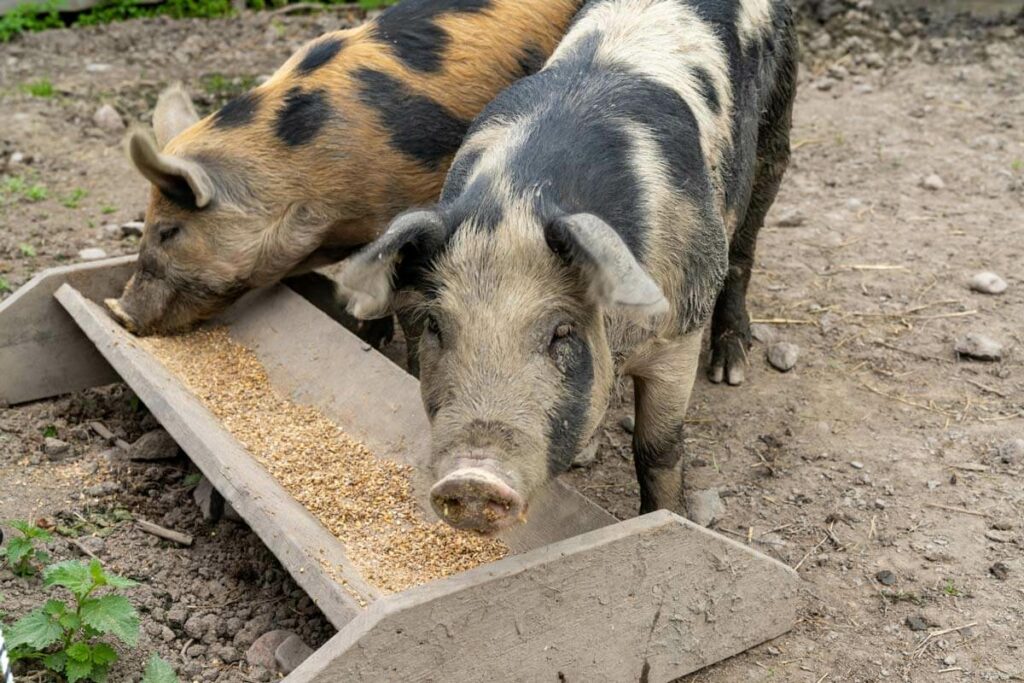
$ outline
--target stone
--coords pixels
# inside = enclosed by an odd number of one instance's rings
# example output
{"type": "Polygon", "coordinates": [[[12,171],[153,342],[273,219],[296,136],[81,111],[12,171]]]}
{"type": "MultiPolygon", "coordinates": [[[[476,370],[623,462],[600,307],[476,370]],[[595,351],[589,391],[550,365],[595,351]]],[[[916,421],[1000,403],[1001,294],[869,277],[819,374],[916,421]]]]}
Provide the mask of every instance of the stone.
{"type": "Polygon", "coordinates": [[[215,489],[210,481],[204,476],[193,490],[193,499],[199,507],[204,520],[215,522],[221,519],[224,513],[224,509],[225,501],[222,495],[215,489]]]}
{"type": "Polygon", "coordinates": [[[619,420],[619,425],[625,432],[630,434],[634,433],[635,429],[635,419],[633,415],[628,415],[619,420]]]}
{"type": "Polygon", "coordinates": [[[250,645],[246,652],[246,660],[250,665],[262,667],[268,670],[276,670],[277,664],[275,655],[278,647],[289,638],[295,635],[291,631],[283,630],[273,630],[263,634],[250,645]]]}
{"type": "Polygon", "coordinates": [[[105,549],[105,540],[96,536],[83,536],[78,539],[78,545],[83,548],[96,555],[101,554],[105,549]]]}
{"type": "Polygon", "coordinates": [[[179,451],[179,447],[172,437],[162,428],[145,433],[129,447],[128,456],[131,460],[149,461],[177,458],[179,451]]]}
{"type": "Polygon", "coordinates": [[[1005,581],[1009,578],[1010,569],[1006,563],[999,561],[990,566],[989,571],[992,576],[998,580],[1005,581]]]}
{"type": "Polygon", "coordinates": [[[307,658],[313,654],[313,649],[308,646],[301,638],[296,635],[291,635],[278,646],[275,652],[275,657],[278,669],[282,673],[287,675],[291,673],[301,665],[307,658]]]}
{"type": "Polygon", "coordinates": [[[1011,531],[1003,531],[992,529],[985,532],[985,537],[990,540],[999,543],[1012,543],[1015,539],[1015,534],[1011,531]]]}
{"type": "Polygon", "coordinates": [[[125,125],[121,116],[115,108],[108,104],[104,104],[93,114],[93,123],[102,130],[113,133],[120,132],[125,129],[125,125]]]}
{"type": "Polygon", "coordinates": [[[775,222],[776,226],[786,228],[793,228],[802,226],[806,222],[806,218],[802,212],[798,209],[792,209],[782,212],[775,222]]]}
{"type": "Polygon", "coordinates": [[[998,452],[1000,460],[1004,464],[1016,464],[1024,460],[1024,439],[1012,439],[1000,445],[998,452]]]}
{"type": "Polygon", "coordinates": [[[184,623],[184,632],[189,638],[196,639],[201,639],[206,632],[205,623],[201,617],[197,616],[192,616],[184,623]]]}
{"type": "Polygon", "coordinates": [[[769,347],[768,354],[768,360],[771,365],[781,372],[788,372],[796,366],[800,353],[800,349],[797,345],[787,342],[776,342],[769,347]]]}
{"type": "Polygon", "coordinates": [[[595,437],[588,445],[576,454],[572,462],[572,467],[578,468],[582,468],[590,466],[597,460],[598,441],[595,437]]]}
{"type": "Polygon", "coordinates": [[[122,237],[142,237],[144,226],[144,222],[140,221],[130,221],[120,225],[120,229],[122,237]]]}
{"type": "Polygon", "coordinates": [[[956,665],[957,661],[957,657],[954,655],[947,655],[943,660],[943,664],[947,667],[952,667],[956,665]]]}
{"type": "Polygon", "coordinates": [[[879,52],[871,52],[864,55],[862,59],[864,65],[869,68],[876,69],[884,68],[886,62],[879,52]]]}
{"type": "Polygon", "coordinates": [[[118,491],[120,487],[118,483],[114,481],[105,481],[89,487],[84,490],[84,492],[87,496],[94,497],[104,497],[112,495],[118,491]]]}
{"type": "Polygon", "coordinates": [[[981,361],[999,361],[1003,354],[1003,348],[1000,343],[982,334],[971,332],[957,339],[954,349],[958,355],[981,361]]]}
{"type": "Polygon", "coordinates": [[[935,174],[931,174],[921,179],[921,187],[930,191],[939,191],[945,188],[945,183],[939,175],[935,174]]]}
{"type": "Polygon", "coordinates": [[[752,338],[762,344],[769,345],[776,341],[776,332],[771,326],[761,323],[756,323],[751,325],[750,329],[752,338]]]}
{"type": "Polygon", "coordinates": [[[998,274],[986,271],[978,273],[971,277],[968,283],[970,289],[977,292],[994,295],[999,295],[1006,291],[1008,284],[998,274]]]}
{"type": "Polygon", "coordinates": [[[115,239],[121,237],[121,230],[119,225],[115,223],[111,223],[105,224],[100,228],[100,235],[105,238],[115,239]]]}
{"type": "Polygon", "coordinates": [[[108,71],[112,68],[111,65],[103,63],[90,63],[86,65],[85,69],[87,73],[104,73],[108,71]]]}
{"type": "Polygon", "coordinates": [[[80,250],[78,254],[79,258],[83,261],[92,261],[101,260],[107,258],[107,254],[102,248],[88,248],[80,250]]]}
{"type": "Polygon", "coordinates": [[[43,452],[51,460],[61,460],[67,457],[70,453],[70,444],[54,437],[47,437],[44,439],[43,452]]]}
{"type": "Polygon", "coordinates": [[[918,632],[928,630],[928,623],[920,616],[907,616],[905,623],[912,631],[918,632]]]}
{"type": "Polygon", "coordinates": [[[855,469],[860,470],[864,469],[864,465],[862,462],[858,461],[851,461],[850,466],[855,469]]]}
{"type": "Polygon", "coordinates": [[[885,586],[891,586],[896,584],[896,576],[891,570],[883,570],[876,573],[875,578],[881,584],[885,586]]]}
{"type": "Polygon", "coordinates": [[[722,518],[725,512],[725,506],[721,499],[718,489],[705,489],[707,490],[689,491],[685,492],[685,500],[689,519],[695,523],[705,527],[709,527],[722,518]]]}

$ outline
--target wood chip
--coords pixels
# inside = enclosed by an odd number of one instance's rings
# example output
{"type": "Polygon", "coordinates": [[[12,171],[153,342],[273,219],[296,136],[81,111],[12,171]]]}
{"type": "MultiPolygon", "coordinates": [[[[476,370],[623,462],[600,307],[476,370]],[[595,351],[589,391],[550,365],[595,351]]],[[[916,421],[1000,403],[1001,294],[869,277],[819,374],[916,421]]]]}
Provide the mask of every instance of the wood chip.
{"type": "Polygon", "coordinates": [[[498,540],[455,529],[442,522],[427,523],[411,491],[412,467],[374,456],[363,444],[355,441],[313,407],[297,405],[274,390],[261,363],[251,351],[231,340],[225,328],[212,328],[174,337],[142,339],[142,343],[189,387],[223,425],[286,490],[344,543],[347,555],[367,581],[385,592],[397,592],[505,557],[508,547],[498,540]]]}

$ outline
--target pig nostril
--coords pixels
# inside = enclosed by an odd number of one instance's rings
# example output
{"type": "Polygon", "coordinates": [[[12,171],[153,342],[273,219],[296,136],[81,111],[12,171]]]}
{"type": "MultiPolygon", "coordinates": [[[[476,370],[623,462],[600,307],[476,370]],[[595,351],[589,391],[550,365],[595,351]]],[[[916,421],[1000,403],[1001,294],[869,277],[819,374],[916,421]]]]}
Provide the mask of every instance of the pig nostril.
{"type": "Polygon", "coordinates": [[[464,510],[462,503],[458,499],[452,498],[439,498],[436,504],[439,507],[443,517],[450,522],[455,523],[459,521],[463,516],[464,510]]]}

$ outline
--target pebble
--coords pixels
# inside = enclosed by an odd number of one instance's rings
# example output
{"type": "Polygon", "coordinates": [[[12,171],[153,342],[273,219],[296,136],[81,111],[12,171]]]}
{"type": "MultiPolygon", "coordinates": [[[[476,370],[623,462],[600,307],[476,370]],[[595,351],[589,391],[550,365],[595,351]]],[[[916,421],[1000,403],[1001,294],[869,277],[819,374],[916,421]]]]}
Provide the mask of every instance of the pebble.
{"type": "Polygon", "coordinates": [[[291,635],[278,646],[275,652],[275,658],[279,671],[284,674],[290,674],[302,664],[307,658],[313,654],[313,650],[297,635],[291,635]]]}
{"type": "Polygon", "coordinates": [[[990,566],[989,571],[992,576],[998,580],[1003,581],[1008,579],[1010,571],[1008,566],[1006,563],[999,561],[990,566]]]}
{"type": "Polygon", "coordinates": [[[1015,534],[1011,531],[1002,531],[993,529],[985,532],[985,537],[992,541],[1000,543],[1012,543],[1015,538],[1015,534]]]}
{"type": "Polygon", "coordinates": [[[1000,446],[998,451],[1000,460],[1003,464],[1008,464],[1012,465],[1017,463],[1024,459],[1024,439],[1011,439],[1000,446]]]}
{"type": "Polygon", "coordinates": [[[83,536],[78,539],[78,543],[80,546],[97,555],[101,553],[105,550],[105,543],[104,539],[94,536],[83,536]]]}
{"type": "Polygon", "coordinates": [[[782,372],[788,372],[796,366],[800,353],[800,349],[797,345],[787,342],[778,342],[771,345],[768,351],[768,360],[771,365],[782,372]]]}
{"type": "Polygon", "coordinates": [[[122,237],[142,237],[144,226],[144,222],[140,221],[130,221],[125,223],[121,224],[120,229],[122,237]]]}
{"type": "Polygon", "coordinates": [[[998,519],[993,521],[990,525],[992,529],[1003,531],[1009,531],[1015,529],[1015,524],[1012,520],[1008,519],[998,519]]]}
{"type": "Polygon", "coordinates": [[[982,334],[971,332],[958,339],[955,344],[954,349],[957,354],[978,360],[987,361],[997,361],[1001,359],[1003,354],[1003,349],[1000,343],[982,334]]]}
{"type": "Polygon", "coordinates": [[[893,586],[896,582],[896,576],[891,570],[882,570],[875,574],[876,581],[885,586],[893,586]]]}
{"type": "Polygon", "coordinates": [[[767,345],[773,343],[776,339],[776,332],[771,326],[761,323],[756,323],[750,326],[752,338],[760,343],[767,345]]]}
{"type": "Polygon", "coordinates": [[[94,261],[107,258],[107,254],[103,249],[94,247],[80,250],[78,254],[79,258],[84,261],[94,261]]]}
{"type": "Polygon", "coordinates": [[[776,221],[776,226],[786,228],[793,228],[802,226],[806,222],[806,218],[802,211],[798,209],[791,209],[780,214],[776,221]]]}
{"type": "Polygon", "coordinates": [[[89,487],[84,490],[84,492],[87,496],[94,497],[105,497],[116,493],[120,487],[118,483],[114,481],[105,481],[89,487]]]}
{"type": "Polygon", "coordinates": [[[830,77],[824,77],[817,80],[814,84],[817,89],[823,92],[827,92],[832,90],[838,82],[836,80],[830,77]]]}
{"type": "Polygon", "coordinates": [[[90,63],[86,65],[85,69],[87,73],[104,73],[108,71],[112,68],[111,65],[103,63],[90,63]]]}
{"type": "Polygon", "coordinates": [[[974,275],[969,281],[968,285],[971,290],[981,293],[996,295],[1001,294],[1006,291],[1008,284],[998,274],[987,271],[974,275]]]}
{"type": "Polygon", "coordinates": [[[44,441],[43,452],[48,456],[50,460],[60,460],[65,458],[69,454],[70,448],[70,444],[54,437],[46,437],[44,441]]]}
{"type": "Polygon", "coordinates": [[[627,433],[632,434],[635,430],[635,419],[633,415],[628,415],[619,420],[619,426],[627,433]]]}
{"type": "Polygon", "coordinates": [[[861,470],[864,468],[864,464],[862,462],[858,461],[851,461],[850,464],[854,469],[861,470]]]}
{"type": "Polygon", "coordinates": [[[922,179],[921,183],[921,187],[930,191],[938,191],[945,188],[945,183],[939,175],[935,174],[930,174],[922,179]]]}
{"type": "Polygon", "coordinates": [[[948,667],[956,666],[957,660],[956,655],[948,655],[943,660],[943,664],[948,667]]]}
{"type": "Polygon", "coordinates": [[[275,654],[279,646],[295,634],[286,630],[273,630],[263,634],[253,642],[246,652],[246,661],[253,666],[259,666],[269,670],[276,670],[277,666],[275,654]]]}
{"type": "Polygon", "coordinates": [[[597,459],[598,441],[596,438],[591,440],[589,444],[576,454],[571,464],[572,467],[581,468],[587,467],[593,464],[597,459]]]}
{"type": "Polygon", "coordinates": [[[98,127],[109,132],[120,132],[125,129],[125,125],[120,115],[114,107],[108,104],[104,104],[93,114],[93,123],[98,127]]]}
{"type": "Polygon", "coordinates": [[[918,632],[928,630],[928,623],[920,616],[907,616],[905,623],[912,631],[918,632]]]}
{"type": "Polygon", "coordinates": [[[101,225],[100,234],[104,237],[113,239],[121,237],[121,227],[117,224],[111,223],[108,224],[101,225]]]}
{"type": "Polygon", "coordinates": [[[172,437],[164,429],[156,429],[143,435],[131,445],[128,451],[128,457],[133,460],[149,461],[177,458],[179,447],[172,437]]]}
{"type": "Polygon", "coordinates": [[[721,499],[718,489],[709,489],[697,491],[688,491],[685,495],[687,510],[689,519],[700,526],[708,527],[723,517],[725,510],[725,506],[721,499]]]}
{"type": "Polygon", "coordinates": [[[877,52],[872,52],[864,55],[862,61],[866,67],[876,69],[882,69],[885,65],[885,61],[881,55],[877,52]]]}

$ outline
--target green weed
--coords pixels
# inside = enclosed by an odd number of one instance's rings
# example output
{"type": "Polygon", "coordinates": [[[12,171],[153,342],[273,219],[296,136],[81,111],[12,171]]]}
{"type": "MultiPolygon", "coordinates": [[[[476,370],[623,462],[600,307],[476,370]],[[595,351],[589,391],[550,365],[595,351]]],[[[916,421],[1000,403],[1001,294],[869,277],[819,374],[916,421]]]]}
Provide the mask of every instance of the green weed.
{"type": "Polygon", "coordinates": [[[46,5],[41,5],[30,3],[18,6],[6,14],[0,17],[0,43],[8,42],[21,33],[37,31],[64,26],[59,15],[59,3],[52,2],[46,5]]]}
{"type": "Polygon", "coordinates": [[[34,575],[38,569],[36,564],[41,565],[49,563],[49,555],[44,551],[37,548],[36,543],[44,543],[49,541],[52,537],[50,533],[24,520],[11,520],[6,523],[22,535],[10,539],[4,547],[0,548],[0,555],[16,575],[22,577],[34,575]]]}
{"type": "Polygon", "coordinates": [[[69,195],[61,199],[61,204],[65,207],[71,209],[78,209],[82,199],[88,196],[88,192],[81,188],[75,188],[69,195]]]}
{"type": "Polygon", "coordinates": [[[55,92],[52,82],[45,78],[27,83],[22,85],[22,90],[27,93],[35,97],[44,98],[48,98],[53,96],[55,92]]]}

